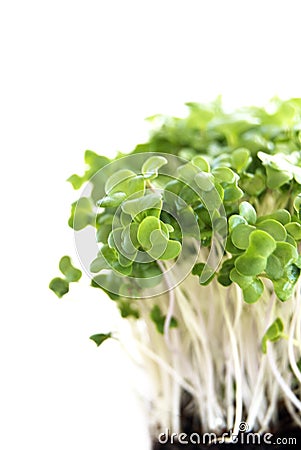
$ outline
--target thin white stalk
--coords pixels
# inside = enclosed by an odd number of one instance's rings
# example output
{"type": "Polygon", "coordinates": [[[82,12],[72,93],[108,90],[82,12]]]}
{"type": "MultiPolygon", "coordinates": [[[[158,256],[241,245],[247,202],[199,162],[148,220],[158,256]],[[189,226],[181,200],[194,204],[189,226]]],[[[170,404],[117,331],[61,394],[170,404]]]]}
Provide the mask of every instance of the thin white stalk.
{"type": "Polygon", "coordinates": [[[146,346],[140,342],[136,340],[136,344],[141,351],[149,358],[153,360],[155,362],[164,370],[185,390],[193,396],[197,396],[198,394],[196,390],[180,376],[179,375],[175,369],[174,369],[155,353],[146,346]]]}
{"type": "MultiPolygon", "coordinates": [[[[266,355],[260,353],[260,364],[256,382],[253,392],[252,400],[248,410],[247,422],[251,431],[254,428],[256,420],[259,415],[260,406],[262,405],[262,400],[264,396],[264,379],[266,375],[266,355]]],[[[264,330],[267,329],[269,323],[270,323],[276,297],[274,293],[273,293],[271,298],[269,299],[268,308],[265,315],[265,321],[264,330]]]]}
{"type": "MultiPolygon", "coordinates": [[[[296,364],[296,352],[300,351],[301,319],[300,294],[297,290],[293,299],[283,304],[268,296],[270,285],[266,290],[266,297],[253,305],[246,305],[241,297],[241,291],[235,285],[235,290],[221,287],[214,281],[205,288],[200,288],[196,277],[189,276],[182,284],[173,290],[173,300],[170,299],[170,292],[155,301],[159,303],[166,316],[164,336],[158,333],[150,317],[151,303],[146,301],[141,307],[141,319],[146,325],[145,329],[136,328],[136,344],[154,380],[155,386],[153,424],[165,428],[167,424],[176,433],[180,428],[180,412],[182,391],[187,391],[192,397],[195,413],[199,417],[204,431],[217,431],[226,427],[236,433],[242,420],[246,420],[250,429],[263,432],[268,430],[272,421],[276,421],[281,389],[283,389],[286,408],[297,423],[298,414],[295,409],[301,402],[292,391],[292,378],[287,375],[287,366],[296,364]],[[290,354],[283,349],[287,342],[268,343],[268,356],[261,354],[260,340],[267,328],[279,314],[286,326],[290,323],[288,344],[290,348],[290,354]],[[172,315],[178,319],[178,327],[170,332],[170,322],[172,315]],[[243,407],[248,413],[247,419],[242,418],[243,407]],[[271,349],[275,357],[271,364],[269,353],[271,349]],[[225,302],[226,292],[231,293],[225,302]],[[275,358],[280,359],[277,368],[275,358]]],[[[167,288],[173,283],[170,278],[167,288]]]]}
{"type": "MultiPolygon", "coordinates": [[[[195,333],[199,341],[194,344],[194,351],[198,359],[199,363],[198,369],[203,380],[204,384],[203,388],[205,393],[207,414],[206,413],[206,418],[203,418],[203,422],[208,420],[208,425],[211,429],[215,429],[220,426],[223,422],[221,409],[217,402],[214,384],[214,376],[212,359],[213,355],[210,351],[210,335],[207,329],[199,307],[198,305],[194,310],[192,304],[188,302],[185,292],[180,289],[177,291],[180,296],[178,304],[182,312],[183,320],[187,321],[187,327],[193,334],[195,333]]],[[[200,303],[202,299],[200,297],[197,302],[200,303]]],[[[210,297],[209,301],[214,299],[210,297]]]]}
{"type": "MultiPolygon", "coordinates": [[[[230,339],[234,368],[235,375],[236,389],[235,397],[236,401],[235,410],[235,417],[233,430],[233,434],[237,435],[239,432],[239,426],[242,420],[242,403],[243,405],[242,396],[242,388],[241,369],[239,356],[238,351],[236,338],[230,318],[228,310],[224,302],[222,300],[223,307],[223,311],[228,331],[230,339]]],[[[229,301],[229,295],[227,300],[229,301]]]]}
{"type": "Polygon", "coordinates": [[[279,400],[279,387],[277,383],[274,383],[274,379],[272,379],[272,383],[270,383],[270,397],[266,398],[268,399],[269,406],[263,419],[261,423],[261,426],[259,430],[259,433],[263,433],[267,430],[270,423],[274,415],[277,408],[277,404],[279,400]]]}
{"type": "MultiPolygon", "coordinates": [[[[206,376],[204,382],[206,386],[206,396],[210,404],[212,404],[212,411],[210,405],[206,417],[212,425],[212,429],[220,428],[224,424],[222,409],[217,400],[215,385],[215,375],[213,367],[214,365],[213,360],[217,361],[218,359],[216,350],[212,351],[213,346],[212,342],[215,333],[210,330],[210,323],[215,329],[217,320],[214,324],[211,316],[211,323],[208,319],[208,315],[206,314],[206,318],[204,312],[201,307],[202,304],[208,304],[209,306],[209,313],[216,303],[216,295],[211,286],[207,286],[206,299],[202,298],[202,293],[199,289],[194,289],[194,282],[197,280],[190,277],[189,281],[191,284],[191,292],[189,296],[190,302],[185,291],[181,289],[183,296],[181,304],[185,305],[183,316],[187,315],[186,309],[190,310],[189,314],[191,319],[190,326],[192,326],[199,339],[203,352],[202,373],[204,373],[204,369],[206,366],[206,376]]],[[[208,313],[208,308],[206,308],[206,313],[208,313]]]]}
{"type": "MultiPolygon", "coordinates": [[[[295,376],[301,385],[301,374],[296,362],[294,347],[294,338],[297,321],[298,322],[300,323],[300,315],[301,307],[300,300],[301,302],[300,293],[300,283],[298,283],[295,297],[296,299],[296,307],[294,312],[293,315],[289,332],[288,346],[288,350],[289,362],[295,376]]],[[[299,341],[296,343],[300,345],[299,341]]]]}
{"type": "MultiPolygon", "coordinates": [[[[172,405],[172,428],[173,432],[178,433],[181,431],[180,426],[180,419],[181,397],[181,387],[177,381],[172,377],[172,400],[173,398],[172,405]]],[[[172,365],[174,369],[177,373],[181,373],[179,361],[179,356],[178,352],[172,352],[172,365]]],[[[172,335],[174,342],[173,347],[178,348],[180,344],[177,333],[172,335]]]]}
{"type": "MultiPolygon", "coordinates": [[[[202,333],[204,331],[195,321],[195,316],[192,309],[188,303],[187,304],[187,299],[181,289],[177,289],[177,294],[179,298],[178,304],[182,315],[182,319],[186,325],[187,330],[191,335],[192,340],[194,357],[196,358],[195,372],[198,374],[198,378],[206,384],[208,379],[207,366],[204,360],[201,355],[200,349],[200,345],[198,341],[202,342],[202,333]]],[[[207,412],[202,422],[206,422],[209,416],[211,418],[211,412],[208,408],[208,402],[206,392],[206,387],[204,390],[204,386],[200,386],[204,393],[205,403],[204,407],[205,407],[207,412]]]]}
{"type": "Polygon", "coordinates": [[[270,343],[268,343],[267,348],[267,353],[269,364],[277,382],[281,388],[284,394],[295,406],[300,412],[301,410],[301,402],[294,394],[283,378],[278,369],[275,362],[274,357],[274,352],[270,343]]]}
{"type": "Polygon", "coordinates": [[[301,428],[301,421],[300,417],[296,412],[292,404],[285,395],[284,400],[285,404],[287,409],[289,413],[293,419],[297,426],[301,428]]]}
{"type": "Polygon", "coordinates": [[[157,263],[159,267],[160,268],[167,287],[169,299],[169,304],[167,313],[164,325],[164,335],[167,346],[170,348],[171,344],[170,343],[170,339],[169,335],[170,325],[174,312],[175,304],[175,298],[174,289],[168,274],[167,271],[168,270],[162,262],[163,261],[157,261],[157,263]]]}
{"type": "Polygon", "coordinates": [[[226,393],[226,400],[227,422],[227,428],[228,430],[233,429],[234,421],[234,396],[233,387],[232,366],[231,361],[227,355],[226,358],[226,379],[225,377],[226,390],[225,395],[226,393]]]}

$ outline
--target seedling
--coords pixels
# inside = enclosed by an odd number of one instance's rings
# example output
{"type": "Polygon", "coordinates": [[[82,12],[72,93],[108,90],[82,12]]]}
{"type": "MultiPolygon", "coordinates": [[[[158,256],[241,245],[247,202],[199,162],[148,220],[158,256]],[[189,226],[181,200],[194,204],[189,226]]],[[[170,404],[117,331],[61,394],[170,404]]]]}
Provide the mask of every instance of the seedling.
{"type": "MultiPolygon", "coordinates": [[[[119,308],[122,317],[129,321],[137,347],[144,359],[146,372],[153,376],[154,394],[151,409],[150,427],[153,433],[158,427],[176,432],[182,431],[183,397],[189,393],[191,411],[202,432],[231,430],[237,435],[241,421],[247,422],[250,430],[265,432],[277,423],[279,409],[283,403],[297,425],[301,426],[300,382],[301,328],[300,281],[301,258],[299,252],[301,237],[301,99],[282,100],[272,99],[269,109],[251,107],[225,113],[219,100],[207,105],[188,103],[189,115],[184,118],[155,116],[150,119],[155,127],[148,142],[137,146],[130,155],[119,154],[112,161],[89,150],[84,155],[88,168],[83,176],[72,175],[69,179],[75,190],[85,186],[79,200],[72,205],[69,225],[75,230],[79,257],[85,270],[92,278],[92,286],[103,289],[119,308]],[[82,230],[93,227],[95,252],[88,265],[81,257],[82,230]]],[[[60,298],[69,291],[69,282],[79,281],[80,271],[73,267],[69,258],[64,256],[59,267],[65,278],[53,279],[49,286],[60,298]]],[[[115,330],[102,330],[91,338],[98,346],[112,337],[123,339],[115,330]]]]}

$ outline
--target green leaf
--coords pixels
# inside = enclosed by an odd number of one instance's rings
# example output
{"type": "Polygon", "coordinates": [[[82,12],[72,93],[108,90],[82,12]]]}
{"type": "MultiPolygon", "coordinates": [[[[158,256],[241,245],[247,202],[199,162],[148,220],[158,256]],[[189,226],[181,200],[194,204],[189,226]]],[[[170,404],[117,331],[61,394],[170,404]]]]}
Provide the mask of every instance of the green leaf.
{"type": "Polygon", "coordinates": [[[278,170],[276,170],[271,167],[267,166],[266,168],[267,180],[267,186],[271,189],[275,189],[279,188],[290,181],[292,178],[292,174],[289,172],[278,170]]]}
{"type": "Polygon", "coordinates": [[[96,235],[96,239],[98,243],[100,242],[105,244],[108,240],[109,235],[112,230],[112,225],[103,224],[97,230],[96,235]]]}
{"type": "Polygon", "coordinates": [[[152,179],[156,177],[160,168],[168,163],[167,159],[165,157],[159,156],[156,155],[149,158],[145,161],[142,167],[141,171],[145,178],[146,179],[152,179]]]}
{"type": "Polygon", "coordinates": [[[279,259],[283,267],[296,261],[298,257],[298,253],[295,247],[290,244],[286,242],[277,242],[277,245],[275,250],[273,254],[279,259]]]}
{"type": "Polygon", "coordinates": [[[195,155],[191,160],[191,163],[202,171],[205,172],[210,172],[210,167],[209,163],[205,157],[199,155],[195,155]]]}
{"type": "Polygon", "coordinates": [[[262,173],[258,172],[254,174],[247,173],[241,176],[239,183],[240,188],[244,190],[246,194],[253,196],[259,196],[266,188],[266,179],[265,177],[262,173]]]}
{"type": "Polygon", "coordinates": [[[118,302],[118,307],[120,311],[121,317],[125,318],[132,317],[136,319],[138,319],[140,316],[139,311],[128,301],[122,300],[118,302]]]}
{"type": "Polygon", "coordinates": [[[121,247],[122,236],[123,228],[121,227],[116,228],[112,229],[108,238],[108,244],[110,248],[115,249],[118,251],[116,252],[120,251],[121,247]]]}
{"type": "MultiPolygon", "coordinates": [[[[150,316],[151,320],[155,323],[157,330],[160,334],[164,334],[164,326],[166,318],[167,317],[162,314],[160,307],[158,305],[154,305],[154,306],[151,311],[150,316]]],[[[174,328],[178,326],[177,320],[173,317],[172,316],[170,323],[170,328],[174,328]]]]}
{"type": "Polygon", "coordinates": [[[231,237],[228,236],[226,243],[226,251],[233,255],[239,255],[243,253],[243,250],[236,248],[232,242],[231,237]]]}
{"type": "Polygon", "coordinates": [[[283,337],[283,333],[284,327],[282,320],[278,317],[270,326],[265,333],[262,339],[262,349],[263,353],[267,353],[267,342],[269,341],[274,342],[278,340],[283,337]]]}
{"type": "Polygon", "coordinates": [[[261,273],[265,270],[267,262],[266,258],[262,256],[249,255],[246,251],[246,253],[238,257],[235,263],[235,266],[237,270],[241,275],[248,276],[255,276],[261,273]]]}
{"type": "Polygon", "coordinates": [[[245,201],[243,201],[239,206],[239,210],[240,216],[242,216],[246,219],[249,224],[253,225],[256,223],[257,215],[255,210],[253,206],[249,203],[245,201]]]}
{"type": "Polygon", "coordinates": [[[204,263],[196,263],[193,268],[192,270],[192,274],[194,275],[198,275],[199,277],[199,283],[204,286],[208,285],[212,280],[215,276],[215,271],[206,264],[204,263]]]}
{"type": "Polygon", "coordinates": [[[216,184],[213,189],[209,191],[205,191],[201,193],[201,199],[205,206],[211,214],[215,211],[213,210],[219,210],[222,204],[223,196],[223,190],[221,186],[217,184],[216,184]]]}
{"type": "Polygon", "coordinates": [[[97,347],[99,347],[103,342],[112,337],[112,333],[105,333],[107,334],[99,333],[101,334],[97,334],[90,336],[89,340],[90,339],[96,343],[97,347]]]}
{"type": "Polygon", "coordinates": [[[160,260],[167,260],[176,258],[180,253],[182,247],[180,242],[172,240],[169,240],[167,243],[166,249],[164,251],[162,255],[161,253],[160,260]]]}
{"type": "Polygon", "coordinates": [[[151,232],[150,236],[151,248],[148,249],[147,252],[154,260],[162,259],[161,258],[167,249],[168,242],[168,238],[165,234],[161,229],[156,229],[151,232]]]}
{"type": "Polygon", "coordinates": [[[231,159],[232,163],[232,167],[238,172],[240,172],[246,169],[251,162],[252,160],[250,156],[250,152],[248,149],[244,148],[238,148],[232,152],[231,159]]]}
{"type": "Polygon", "coordinates": [[[132,265],[133,261],[131,256],[130,254],[130,258],[121,253],[119,253],[118,256],[118,261],[121,266],[125,268],[130,267],[132,265]]]}
{"type": "Polygon", "coordinates": [[[251,233],[251,234],[249,238],[249,246],[250,252],[252,252],[255,256],[256,254],[261,256],[268,257],[276,248],[276,243],[274,239],[269,234],[262,230],[256,230],[251,233]]]}
{"type": "Polygon", "coordinates": [[[258,278],[254,278],[250,284],[243,289],[243,297],[245,302],[248,303],[254,303],[258,301],[258,300],[262,295],[264,290],[264,286],[263,282],[259,279],[258,278]]]}
{"type": "Polygon", "coordinates": [[[232,284],[232,281],[230,277],[230,273],[231,271],[234,267],[235,262],[235,258],[230,258],[232,259],[226,259],[223,263],[218,275],[217,279],[220,284],[224,286],[228,286],[232,284]]]}
{"type": "Polygon", "coordinates": [[[267,276],[273,280],[275,280],[280,279],[283,275],[284,269],[282,264],[279,258],[278,258],[273,254],[272,254],[268,257],[267,262],[266,269],[265,269],[267,276]]]}
{"type": "Polygon", "coordinates": [[[235,182],[236,180],[237,175],[230,169],[226,167],[218,167],[214,169],[213,168],[212,173],[217,181],[217,182],[222,183],[231,184],[235,182]]]}
{"type": "Polygon", "coordinates": [[[297,259],[294,263],[297,267],[301,269],[301,255],[299,255],[297,259]]]}
{"type": "Polygon", "coordinates": [[[234,245],[239,249],[247,249],[249,245],[249,239],[250,235],[255,229],[255,227],[245,224],[241,223],[236,226],[233,230],[231,235],[231,239],[234,245]]]}
{"type": "Polygon", "coordinates": [[[298,194],[294,199],[293,206],[294,208],[297,213],[298,217],[300,217],[301,207],[301,194],[298,194]]]}
{"type": "Polygon", "coordinates": [[[148,250],[152,247],[152,243],[150,239],[151,234],[154,230],[158,230],[161,228],[160,225],[160,220],[157,218],[152,216],[148,216],[140,223],[138,228],[137,237],[138,241],[142,247],[146,250],[148,250]]]}
{"type": "MultiPolygon", "coordinates": [[[[178,181],[183,184],[192,185],[193,182],[195,177],[200,172],[198,168],[198,167],[190,162],[187,163],[182,165],[178,167],[176,173],[177,181],[178,181]]],[[[176,188],[174,186],[172,189],[176,188]]]]}
{"type": "Polygon", "coordinates": [[[126,191],[123,188],[124,183],[127,187],[129,180],[130,180],[136,176],[136,173],[131,170],[127,169],[121,169],[111,175],[108,179],[105,184],[105,191],[108,196],[110,193],[126,191]]]}
{"type": "Polygon", "coordinates": [[[105,269],[110,269],[111,267],[108,262],[101,253],[100,256],[99,256],[91,262],[90,267],[90,271],[93,273],[97,273],[105,269]]]}
{"type": "Polygon", "coordinates": [[[283,209],[280,209],[269,215],[262,216],[257,219],[257,224],[259,224],[264,221],[268,219],[272,219],[279,222],[283,225],[285,225],[291,221],[291,216],[289,212],[287,210],[283,209]]]}
{"type": "Polygon", "coordinates": [[[242,289],[246,289],[252,282],[254,278],[251,276],[246,276],[241,274],[237,271],[235,267],[230,271],[230,280],[236,283],[242,289]]]}
{"type": "Polygon", "coordinates": [[[104,212],[100,214],[98,214],[96,219],[97,225],[108,225],[112,226],[113,221],[114,219],[114,215],[109,213],[104,212]]]}
{"type": "Polygon", "coordinates": [[[135,283],[142,288],[151,288],[157,285],[161,282],[163,277],[162,272],[157,263],[153,261],[147,264],[133,263],[133,272],[132,274],[135,278],[135,283]]]}
{"type": "Polygon", "coordinates": [[[292,264],[287,267],[286,266],[285,272],[288,280],[289,280],[294,286],[297,281],[299,277],[300,273],[300,270],[296,263],[292,264]]]}
{"type": "Polygon", "coordinates": [[[69,283],[67,280],[57,277],[52,280],[49,285],[49,288],[60,298],[62,297],[69,292],[69,283]]]}
{"type": "Polygon", "coordinates": [[[298,223],[296,222],[292,222],[287,224],[286,223],[285,227],[288,233],[297,241],[301,240],[301,225],[298,223]]]}
{"type": "Polygon", "coordinates": [[[228,221],[229,225],[229,230],[231,234],[233,230],[234,230],[234,228],[240,224],[247,224],[247,220],[243,217],[241,215],[233,214],[233,215],[229,217],[228,221]]]}
{"type": "Polygon", "coordinates": [[[84,228],[88,225],[93,225],[95,222],[95,214],[93,211],[93,204],[89,198],[85,197],[81,197],[78,201],[73,203],[71,207],[71,215],[68,222],[69,226],[75,230],[78,231],[84,228]]]}
{"type": "Polygon", "coordinates": [[[237,186],[234,184],[235,185],[231,185],[224,190],[224,201],[230,203],[238,201],[243,195],[243,191],[237,186]]]}
{"type": "Polygon", "coordinates": [[[82,272],[78,269],[73,266],[71,262],[71,260],[69,256],[63,256],[60,261],[59,264],[59,268],[60,270],[69,282],[74,282],[78,281],[81,277],[82,276],[82,272]]]}
{"type": "Polygon", "coordinates": [[[74,189],[79,189],[85,181],[90,180],[93,175],[110,162],[108,158],[104,156],[101,156],[90,150],[85,151],[85,162],[90,166],[89,168],[82,177],[75,174],[69,177],[67,181],[71,183],[74,189]]]}
{"type": "Polygon", "coordinates": [[[99,170],[109,163],[110,163],[110,159],[104,156],[98,154],[90,150],[86,150],[85,152],[84,159],[86,164],[90,166],[90,168],[93,168],[95,172],[99,170]]]}
{"type": "MultiPolygon", "coordinates": [[[[152,193],[141,197],[125,201],[122,206],[123,212],[129,215],[134,218],[139,214],[143,213],[147,216],[147,211],[154,212],[154,210],[158,210],[157,217],[159,216],[162,208],[162,199],[160,194],[152,193]]],[[[141,217],[142,220],[145,217],[141,217]]]]}
{"type": "MultiPolygon", "coordinates": [[[[112,272],[110,272],[106,274],[99,274],[92,278],[91,283],[91,287],[100,289],[105,292],[108,296],[110,298],[115,301],[120,299],[120,295],[115,292],[116,290],[116,274],[112,272]]],[[[122,278],[120,277],[119,281],[121,286],[122,282],[122,278]]]]}
{"type": "MultiPolygon", "coordinates": [[[[119,258],[119,254],[113,246],[114,244],[114,236],[111,243],[112,247],[108,245],[104,245],[100,250],[98,257],[91,263],[90,268],[91,272],[96,273],[104,269],[110,269],[119,275],[119,274],[127,276],[131,274],[132,270],[131,263],[127,263],[122,258],[122,264],[120,263],[119,258]]],[[[119,229],[117,229],[118,235],[119,233],[119,229]]],[[[116,285],[114,288],[116,289],[116,285]]]]}
{"type": "Polygon", "coordinates": [[[294,285],[287,280],[288,279],[284,277],[277,280],[273,280],[273,284],[275,293],[279,299],[283,302],[285,302],[289,299],[291,298],[293,291],[294,285]]]}
{"type": "Polygon", "coordinates": [[[124,228],[121,235],[121,244],[122,248],[126,254],[127,255],[135,255],[140,245],[138,240],[137,237],[138,228],[138,224],[134,223],[131,223],[124,228]]]}
{"type": "Polygon", "coordinates": [[[287,233],[285,228],[282,224],[277,221],[273,219],[268,219],[263,221],[258,224],[258,229],[263,230],[270,234],[275,240],[276,241],[285,241],[287,236],[287,233]]]}
{"type": "Polygon", "coordinates": [[[73,188],[76,190],[80,188],[82,185],[84,181],[85,180],[81,177],[75,174],[73,174],[66,180],[71,183],[73,188]]]}
{"type": "Polygon", "coordinates": [[[203,172],[199,172],[195,175],[194,179],[196,183],[201,190],[202,191],[206,191],[204,192],[211,191],[214,187],[214,178],[212,174],[211,173],[203,172]]]}
{"type": "Polygon", "coordinates": [[[108,195],[97,201],[97,205],[100,207],[105,207],[109,208],[113,207],[117,207],[125,200],[127,196],[126,193],[122,192],[116,192],[109,195],[108,195]]]}
{"type": "Polygon", "coordinates": [[[105,188],[106,193],[108,197],[113,197],[111,195],[119,192],[123,192],[128,197],[134,198],[139,197],[144,195],[145,187],[145,181],[143,175],[137,175],[133,172],[129,170],[125,169],[121,169],[109,177],[106,183],[105,188]]]}

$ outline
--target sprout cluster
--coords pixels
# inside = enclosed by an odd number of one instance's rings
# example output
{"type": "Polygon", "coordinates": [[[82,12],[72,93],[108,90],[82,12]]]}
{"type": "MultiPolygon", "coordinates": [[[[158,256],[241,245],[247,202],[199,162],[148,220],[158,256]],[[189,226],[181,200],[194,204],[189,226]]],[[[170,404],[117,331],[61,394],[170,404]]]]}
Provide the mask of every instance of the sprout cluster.
{"type": "MultiPolygon", "coordinates": [[[[183,238],[190,236],[202,247],[211,247],[213,231],[219,229],[219,240],[226,239],[222,262],[218,267],[210,267],[207,261],[198,261],[191,265],[191,272],[200,276],[200,284],[207,284],[215,277],[225,287],[235,282],[242,290],[244,301],[254,303],[263,295],[265,278],[271,279],[277,297],[284,302],[290,297],[300,272],[301,264],[297,248],[301,235],[300,207],[301,203],[301,162],[300,99],[283,102],[275,98],[270,107],[273,111],[252,107],[229,113],[223,111],[219,100],[208,105],[188,104],[190,114],[184,119],[156,116],[149,120],[161,124],[152,134],[149,143],[138,146],[132,153],[138,157],[134,162],[120,154],[116,159],[117,171],[108,158],[86,151],[85,158],[88,168],[83,176],[73,175],[68,179],[76,190],[86,181],[92,182],[93,187],[91,196],[83,196],[73,204],[69,225],[78,231],[89,225],[96,227],[96,239],[100,246],[97,258],[91,262],[90,271],[95,274],[91,285],[101,287],[119,302],[126,317],[126,308],[130,314],[138,317],[138,310],[123,306],[129,304],[127,298],[144,296],[143,289],[162,283],[162,268],[156,261],[176,260],[181,252],[183,238]],[[177,163],[167,157],[171,154],[178,156],[177,163]]],[[[50,287],[61,296],[69,290],[69,283],[57,280],[50,287]]]]}
{"type": "MultiPolygon", "coordinates": [[[[293,391],[301,376],[293,347],[301,357],[301,310],[298,283],[301,267],[300,246],[301,234],[301,98],[282,101],[276,98],[266,108],[250,107],[228,112],[223,109],[219,99],[207,105],[188,103],[188,115],[184,118],[157,116],[148,119],[154,127],[148,142],[137,146],[129,155],[118,154],[112,161],[87,149],[85,156],[87,169],[82,176],[72,175],[69,180],[75,190],[85,186],[80,197],[72,206],[69,224],[80,236],[85,229],[93,227],[96,254],[85,268],[92,278],[92,286],[103,289],[118,305],[122,317],[129,318],[132,325],[144,321],[149,338],[148,344],[137,343],[159,371],[168,389],[168,375],[176,386],[190,393],[199,406],[198,415],[210,430],[231,424],[237,432],[243,409],[249,410],[249,422],[266,428],[273,414],[273,408],[268,404],[277,405],[278,392],[272,387],[275,378],[290,403],[287,408],[298,423],[294,408],[301,410],[301,403],[293,391]],[[282,362],[285,379],[280,376],[268,343],[278,341],[275,347],[282,354],[285,339],[289,344],[282,362]],[[173,353],[167,352],[160,339],[170,348],[169,333],[183,358],[183,371],[173,353]],[[201,397],[200,385],[205,386],[209,397],[201,397]],[[226,349],[221,343],[225,335],[230,342],[226,349]],[[231,415],[231,403],[235,403],[235,421],[231,415]],[[264,359],[266,352],[269,359],[268,368],[264,359]],[[203,375],[202,366],[208,370],[208,376],[203,375]],[[227,363],[230,352],[232,366],[227,363]]],[[[69,291],[69,283],[80,279],[80,273],[65,256],[61,261],[60,269],[66,277],[53,279],[49,287],[60,297],[69,291]]],[[[99,345],[112,336],[111,332],[90,336],[99,345]]],[[[179,388],[173,388],[179,401],[179,388]]]]}

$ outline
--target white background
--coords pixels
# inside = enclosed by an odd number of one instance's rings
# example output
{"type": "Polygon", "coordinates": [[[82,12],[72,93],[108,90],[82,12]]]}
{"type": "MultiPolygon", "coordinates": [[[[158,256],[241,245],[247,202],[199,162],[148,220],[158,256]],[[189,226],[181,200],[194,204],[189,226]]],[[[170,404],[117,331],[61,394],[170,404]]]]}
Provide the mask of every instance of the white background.
{"type": "Polygon", "coordinates": [[[91,334],[111,330],[118,318],[111,304],[98,290],[89,289],[89,279],[84,276],[81,285],[72,287],[70,295],[59,301],[48,289],[49,280],[58,274],[57,263],[62,254],[75,255],[72,232],[67,225],[70,204],[77,196],[65,181],[70,174],[83,172],[83,153],[86,148],[109,156],[118,150],[127,151],[145,139],[148,130],[143,118],[156,113],[182,114],[184,101],[208,101],[222,93],[227,104],[263,103],[275,94],[285,97],[301,96],[300,37],[300,1],[192,1],[161,0],[143,1],[40,1],[2,1],[0,13],[1,71],[0,125],[1,129],[1,284],[0,447],[6,450],[82,450],[149,449],[146,419],[133,391],[137,384],[135,374],[115,343],[108,342],[98,350],[88,338],[91,334]]]}

